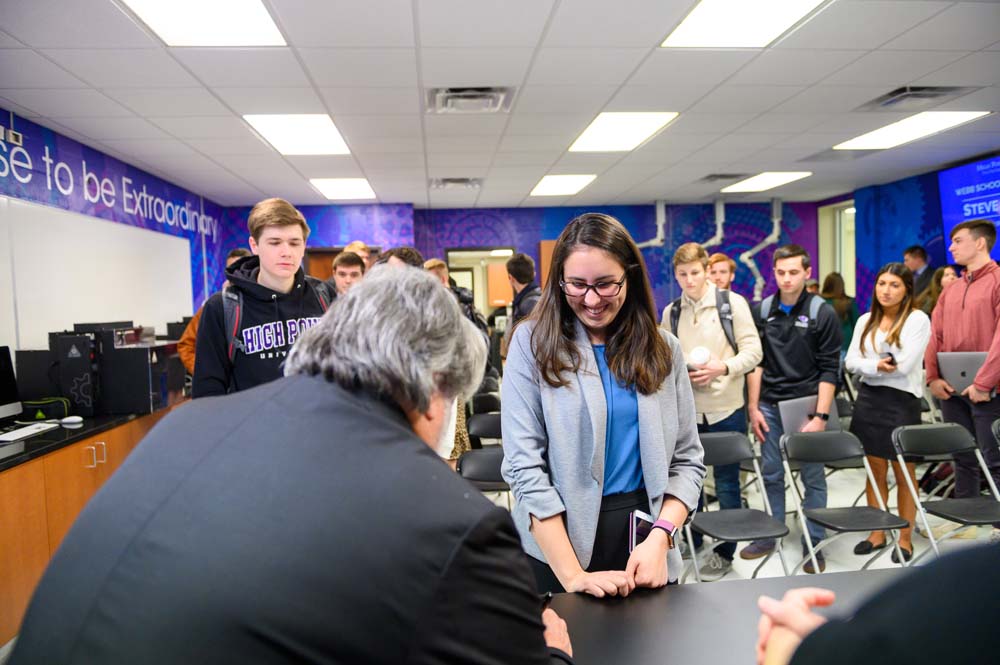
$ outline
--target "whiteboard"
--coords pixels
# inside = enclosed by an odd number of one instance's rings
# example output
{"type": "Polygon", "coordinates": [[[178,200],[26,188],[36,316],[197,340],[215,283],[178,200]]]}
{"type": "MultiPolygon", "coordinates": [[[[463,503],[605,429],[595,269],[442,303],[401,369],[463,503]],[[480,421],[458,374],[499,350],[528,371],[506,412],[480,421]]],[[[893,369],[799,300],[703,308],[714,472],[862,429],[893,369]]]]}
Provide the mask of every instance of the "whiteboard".
{"type": "MultiPolygon", "coordinates": [[[[187,239],[9,198],[0,209],[0,232],[7,238],[0,245],[0,271],[9,271],[13,294],[14,339],[0,339],[0,343],[23,349],[48,348],[48,332],[72,329],[73,323],[124,320],[133,320],[137,325],[154,326],[158,334],[165,334],[167,322],[179,320],[192,312],[191,255],[187,239]]],[[[0,336],[6,337],[9,326],[1,326],[0,336]]],[[[9,282],[5,275],[0,284],[9,282]]]]}

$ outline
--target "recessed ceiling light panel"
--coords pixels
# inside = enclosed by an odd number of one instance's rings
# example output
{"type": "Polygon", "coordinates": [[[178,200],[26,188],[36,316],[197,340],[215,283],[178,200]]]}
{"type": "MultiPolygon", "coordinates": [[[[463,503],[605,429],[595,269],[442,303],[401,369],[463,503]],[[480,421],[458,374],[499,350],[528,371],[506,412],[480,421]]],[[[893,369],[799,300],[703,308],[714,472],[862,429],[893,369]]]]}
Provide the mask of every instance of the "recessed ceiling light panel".
{"type": "Polygon", "coordinates": [[[368,182],[365,178],[312,178],[309,182],[320,191],[329,200],[366,200],[375,199],[376,195],[368,182]]]}
{"type": "Polygon", "coordinates": [[[978,111],[976,112],[926,112],[917,114],[833,146],[833,150],[880,150],[896,147],[989,115],[989,111],[978,111]]]}
{"type": "Polygon", "coordinates": [[[569,152],[625,152],[633,150],[658,132],[679,115],[675,112],[605,112],[598,115],[569,148],[569,152]]]}
{"type": "Polygon", "coordinates": [[[759,192],[769,190],[785,184],[811,176],[813,172],[764,172],[719,190],[724,193],[759,192]]]}
{"type": "Polygon", "coordinates": [[[529,196],[563,196],[576,194],[584,188],[596,178],[596,174],[569,174],[565,175],[545,175],[530,193],[529,196]]]}
{"type": "Polygon", "coordinates": [[[280,153],[286,155],[326,155],[349,154],[349,149],[330,117],[325,114],[266,114],[264,115],[243,115],[244,119],[266,140],[280,153]]]}
{"type": "Polygon", "coordinates": [[[285,46],[286,42],[261,0],[121,0],[125,5],[170,47],[210,47],[285,46]]]}
{"type": "Polygon", "coordinates": [[[702,0],[661,45],[665,47],[712,48],[757,48],[769,45],[826,0],[702,0]]]}

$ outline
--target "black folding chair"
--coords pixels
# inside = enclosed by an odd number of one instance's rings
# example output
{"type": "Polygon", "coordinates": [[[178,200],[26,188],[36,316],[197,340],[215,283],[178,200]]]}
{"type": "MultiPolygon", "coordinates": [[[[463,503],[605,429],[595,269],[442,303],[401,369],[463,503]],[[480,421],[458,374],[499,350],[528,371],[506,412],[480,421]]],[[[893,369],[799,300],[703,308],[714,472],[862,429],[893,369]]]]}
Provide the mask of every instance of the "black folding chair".
{"type": "MultiPolygon", "coordinates": [[[[875,492],[879,509],[866,506],[856,506],[833,508],[802,508],[798,485],[793,478],[792,485],[794,490],[791,495],[805,539],[813,570],[820,571],[816,553],[841,536],[851,533],[871,531],[885,531],[889,533],[900,565],[904,568],[907,564],[899,547],[897,532],[909,525],[907,521],[889,512],[880,494],[875,492]],[[833,537],[825,539],[816,546],[808,535],[807,519],[837,533],[833,537]]],[[[781,437],[781,445],[786,475],[791,478],[790,462],[829,464],[833,462],[860,458],[865,469],[868,480],[874,488],[875,481],[860,441],[848,431],[826,431],[822,432],[785,434],[781,437]]],[[[879,551],[865,562],[861,569],[866,569],[888,550],[887,548],[879,551]]],[[[807,559],[803,559],[795,567],[793,573],[803,566],[807,559]]]]}
{"type": "Polygon", "coordinates": [[[468,481],[477,489],[482,492],[497,492],[506,493],[508,511],[511,507],[510,490],[501,473],[501,467],[503,459],[503,451],[502,446],[489,446],[478,450],[471,450],[463,454],[458,460],[456,469],[459,475],[468,481]]]}
{"type": "MultiPolygon", "coordinates": [[[[772,517],[759,466],[748,438],[745,434],[737,432],[700,433],[700,437],[704,450],[704,464],[714,466],[746,462],[751,462],[764,503],[765,511],[744,508],[697,512],[684,529],[690,550],[694,553],[691,566],[694,570],[696,581],[701,582],[692,531],[725,542],[735,542],[762,539],[777,539],[776,549],[784,572],[788,576],[788,568],[782,550],[781,538],[790,533],[786,525],[772,517]]],[[[773,554],[773,551],[765,557],[753,572],[754,579],[773,554]]]]}
{"type": "Polygon", "coordinates": [[[478,413],[469,417],[467,424],[467,429],[470,439],[470,444],[473,449],[480,449],[484,447],[482,441],[483,439],[500,441],[502,437],[501,430],[501,413],[478,413]]]}
{"type": "Polygon", "coordinates": [[[476,394],[491,393],[496,393],[500,391],[499,381],[497,378],[490,376],[486,376],[476,391],[476,394]]]}
{"type": "Polygon", "coordinates": [[[476,414],[494,412],[499,412],[501,409],[500,395],[496,393],[480,393],[473,396],[471,401],[472,413],[476,414]]]}
{"type": "MultiPolygon", "coordinates": [[[[905,456],[927,458],[953,458],[956,453],[973,452],[986,479],[993,497],[981,496],[965,498],[951,498],[922,502],[911,478],[906,473],[906,482],[932,546],[935,555],[940,555],[938,544],[926,518],[928,513],[959,524],[941,536],[940,540],[945,540],[965,528],[972,526],[1000,523],[1000,495],[979,448],[971,433],[960,425],[953,423],[937,423],[921,425],[902,426],[893,430],[892,439],[899,464],[904,464],[905,456]]],[[[992,424],[994,436],[1000,435],[1000,419],[992,424]]],[[[913,560],[914,564],[931,550],[927,550],[913,560]]]]}

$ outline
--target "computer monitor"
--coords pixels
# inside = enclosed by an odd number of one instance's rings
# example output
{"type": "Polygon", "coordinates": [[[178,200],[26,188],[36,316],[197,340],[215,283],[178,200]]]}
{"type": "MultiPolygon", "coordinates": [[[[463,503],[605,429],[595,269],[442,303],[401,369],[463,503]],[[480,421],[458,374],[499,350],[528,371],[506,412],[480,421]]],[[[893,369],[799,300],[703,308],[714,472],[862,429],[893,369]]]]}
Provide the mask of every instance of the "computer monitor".
{"type": "Polygon", "coordinates": [[[0,346],[0,419],[16,416],[22,413],[22,407],[18,392],[9,346],[0,346]]]}

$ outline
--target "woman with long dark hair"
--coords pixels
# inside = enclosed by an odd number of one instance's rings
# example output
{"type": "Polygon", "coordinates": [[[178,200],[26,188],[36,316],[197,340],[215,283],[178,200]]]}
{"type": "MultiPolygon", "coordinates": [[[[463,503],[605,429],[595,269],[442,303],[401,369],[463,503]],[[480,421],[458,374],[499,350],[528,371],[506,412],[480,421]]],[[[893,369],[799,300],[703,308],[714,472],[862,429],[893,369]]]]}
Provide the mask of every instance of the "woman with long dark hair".
{"type": "MultiPolygon", "coordinates": [[[[915,517],[915,506],[904,481],[902,473],[909,474],[915,485],[914,464],[908,463],[902,469],[896,460],[891,440],[892,431],[898,426],[919,424],[921,420],[921,397],[923,393],[922,359],[930,337],[930,319],[920,310],[914,308],[912,272],[901,263],[888,263],[877,274],[870,312],[861,316],[855,328],[846,358],[847,371],[861,375],[861,385],[855,404],[850,429],[862,442],[878,488],[866,484],[868,506],[878,507],[875,491],[888,503],[887,473],[891,462],[896,480],[899,515],[912,525],[900,532],[900,548],[906,561],[912,557],[912,527],[915,517]]],[[[886,546],[885,532],[874,532],[854,548],[855,554],[864,555],[886,546]]]]}
{"type": "Polygon", "coordinates": [[[915,307],[921,310],[929,316],[931,315],[944,288],[949,284],[958,280],[961,273],[961,266],[950,264],[938,268],[934,273],[931,280],[931,284],[922,292],[918,294],[915,299],[915,307]]]}
{"type": "Polygon", "coordinates": [[[842,331],[842,349],[841,356],[842,360],[848,348],[850,339],[859,317],[856,299],[846,294],[844,278],[837,272],[831,272],[825,277],[820,293],[821,297],[832,305],[841,323],[842,331]]]}
{"type": "Polygon", "coordinates": [[[549,276],[535,310],[513,331],[502,387],[503,474],[517,499],[513,516],[541,590],[583,592],[597,596],[626,595],[637,586],[656,587],[676,579],[681,567],[677,530],[697,505],[705,469],[696,426],[694,401],[681,350],[676,338],[658,328],[652,291],[640,251],[624,227],[611,216],[589,212],[570,221],[554,247],[549,276]],[[647,538],[630,551],[630,515],[636,510],[647,512],[655,523],[647,538]]]}

